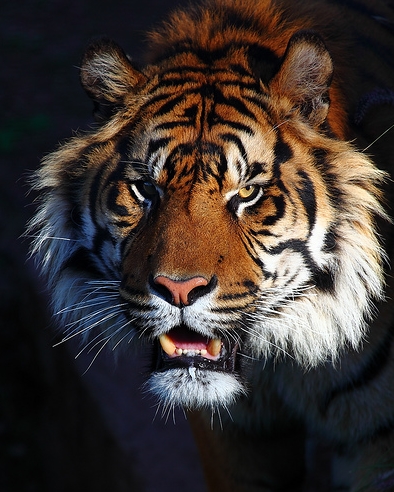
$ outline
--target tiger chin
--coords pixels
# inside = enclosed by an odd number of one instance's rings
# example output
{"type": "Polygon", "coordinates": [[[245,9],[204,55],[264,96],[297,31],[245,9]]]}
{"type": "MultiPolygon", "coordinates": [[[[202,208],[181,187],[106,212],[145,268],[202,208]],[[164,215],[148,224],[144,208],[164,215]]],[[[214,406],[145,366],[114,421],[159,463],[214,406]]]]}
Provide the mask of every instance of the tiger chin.
{"type": "Polygon", "coordinates": [[[93,102],[97,124],[90,132],[77,134],[45,158],[33,181],[42,198],[27,232],[35,237],[32,250],[46,276],[64,341],[77,336],[85,349],[101,351],[106,346],[129,357],[131,347],[152,352],[152,368],[145,386],[167,407],[179,404],[187,410],[201,454],[209,491],[301,491],[308,479],[313,452],[306,453],[306,441],[330,445],[334,463],[341,463],[331,475],[330,489],[373,492],[394,489],[394,349],[392,297],[394,281],[384,271],[391,259],[392,239],[389,204],[392,198],[394,99],[394,12],[389,3],[279,0],[209,0],[201,5],[173,13],[167,22],[150,33],[146,64],[139,69],[115,42],[103,38],[88,47],[81,64],[81,83],[93,102]]]}

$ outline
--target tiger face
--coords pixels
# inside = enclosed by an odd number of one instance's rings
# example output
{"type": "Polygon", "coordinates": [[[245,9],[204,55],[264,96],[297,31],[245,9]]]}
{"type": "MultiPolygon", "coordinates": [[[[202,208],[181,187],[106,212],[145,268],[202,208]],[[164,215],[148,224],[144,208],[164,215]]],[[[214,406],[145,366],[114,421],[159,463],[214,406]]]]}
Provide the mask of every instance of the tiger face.
{"type": "Polygon", "coordinates": [[[44,188],[42,205],[30,227],[40,230],[35,244],[54,294],[54,310],[63,317],[67,337],[84,334],[86,346],[109,345],[116,349],[136,340],[154,347],[154,364],[148,387],[164,402],[192,408],[226,406],[248,390],[248,371],[253,361],[289,357],[306,368],[336,357],[345,346],[357,347],[363,337],[373,298],[381,297],[382,279],[381,253],[372,215],[382,213],[377,186],[383,177],[370,161],[340,139],[341,126],[336,109],[330,110],[332,60],[322,41],[314,33],[294,33],[280,53],[269,52],[263,74],[257,73],[250,47],[229,46],[209,55],[186,50],[137,72],[120,48],[108,40],[91,46],[84,59],[81,75],[84,87],[95,102],[101,126],[91,134],[78,136],[49,156],[38,174],[37,188],[44,188]]]}

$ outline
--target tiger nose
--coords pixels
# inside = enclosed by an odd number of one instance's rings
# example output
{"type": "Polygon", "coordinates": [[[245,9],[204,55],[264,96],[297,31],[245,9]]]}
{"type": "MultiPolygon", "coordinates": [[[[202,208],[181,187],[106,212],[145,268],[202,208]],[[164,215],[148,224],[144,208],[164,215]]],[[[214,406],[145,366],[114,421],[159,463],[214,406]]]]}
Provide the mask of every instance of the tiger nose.
{"type": "Polygon", "coordinates": [[[209,282],[203,277],[198,276],[183,280],[175,280],[163,275],[159,275],[153,279],[154,289],[160,294],[170,303],[178,307],[186,306],[191,304],[211,290],[210,282],[209,282]]]}

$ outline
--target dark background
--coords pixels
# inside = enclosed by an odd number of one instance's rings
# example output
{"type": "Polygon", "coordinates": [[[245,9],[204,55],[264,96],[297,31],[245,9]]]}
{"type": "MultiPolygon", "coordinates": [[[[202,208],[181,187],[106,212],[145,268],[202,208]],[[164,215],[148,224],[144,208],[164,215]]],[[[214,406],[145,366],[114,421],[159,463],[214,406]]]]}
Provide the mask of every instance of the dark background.
{"type": "Polygon", "coordinates": [[[78,66],[84,49],[92,37],[106,35],[116,40],[134,59],[141,60],[144,43],[144,31],[154,26],[167,12],[181,1],[139,0],[124,1],[118,0],[1,0],[0,9],[0,331],[0,492],[139,491],[204,491],[195,449],[184,416],[176,414],[176,425],[155,415],[155,403],[140,391],[145,361],[129,357],[115,365],[112,359],[102,355],[84,375],[89,363],[88,355],[73,361],[78,348],[70,344],[53,347],[57,340],[48,315],[45,289],[38,278],[32,261],[27,259],[28,241],[20,238],[27,220],[34,213],[33,194],[28,194],[27,175],[38,166],[41,157],[78,129],[87,129],[91,121],[92,106],[79,84],[78,66]]]}

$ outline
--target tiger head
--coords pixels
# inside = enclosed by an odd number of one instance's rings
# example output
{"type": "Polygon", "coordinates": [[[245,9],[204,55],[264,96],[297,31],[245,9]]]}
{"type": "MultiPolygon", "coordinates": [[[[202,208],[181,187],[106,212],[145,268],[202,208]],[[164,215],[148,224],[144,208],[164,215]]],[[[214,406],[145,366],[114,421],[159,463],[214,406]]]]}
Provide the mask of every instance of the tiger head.
{"type": "Polygon", "coordinates": [[[81,334],[87,347],[110,345],[114,350],[139,340],[155,347],[155,361],[148,385],[164,402],[193,407],[227,405],[246,390],[248,367],[255,360],[290,358],[307,369],[335,357],[346,347],[359,347],[371,309],[371,299],[380,299],[382,286],[382,255],[374,225],[374,214],[382,214],[378,188],[382,176],[369,159],[343,140],[345,118],[339,89],[333,77],[333,62],[322,40],[310,31],[289,35],[287,46],[267,47],[233,41],[214,48],[200,45],[196,50],[188,42],[178,43],[139,72],[115,43],[105,40],[92,44],[84,58],[81,73],[82,84],[95,103],[99,124],[93,132],[76,136],[46,158],[37,175],[36,187],[42,191],[42,203],[30,227],[37,232],[33,250],[39,254],[53,294],[54,310],[63,320],[65,339],[81,334]]]}

